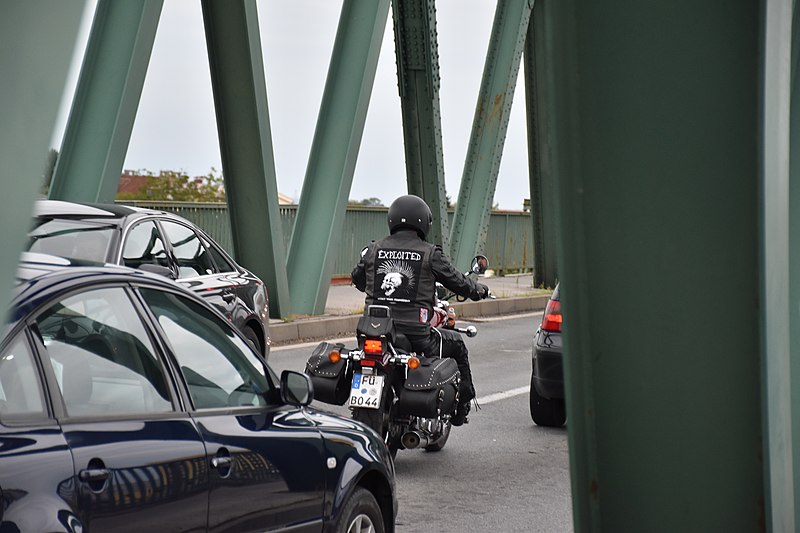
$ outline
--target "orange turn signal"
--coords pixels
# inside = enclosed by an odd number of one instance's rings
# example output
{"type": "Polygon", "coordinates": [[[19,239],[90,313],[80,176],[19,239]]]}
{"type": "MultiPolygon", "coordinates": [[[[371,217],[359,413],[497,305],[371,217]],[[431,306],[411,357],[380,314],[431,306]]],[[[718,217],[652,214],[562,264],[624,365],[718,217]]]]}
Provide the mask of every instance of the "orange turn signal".
{"type": "Polygon", "coordinates": [[[329,352],[328,357],[330,362],[335,364],[339,362],[341,358],[341,355],[339,351],[333,351],[329,352]]]}
{"type": "Polygon", "coordinates": [[[419,358],[415,357],[411,357],[408,361],[408,365],[409,369],[413,370],[418,368],[420,366],[420,362],[419,358]]]}

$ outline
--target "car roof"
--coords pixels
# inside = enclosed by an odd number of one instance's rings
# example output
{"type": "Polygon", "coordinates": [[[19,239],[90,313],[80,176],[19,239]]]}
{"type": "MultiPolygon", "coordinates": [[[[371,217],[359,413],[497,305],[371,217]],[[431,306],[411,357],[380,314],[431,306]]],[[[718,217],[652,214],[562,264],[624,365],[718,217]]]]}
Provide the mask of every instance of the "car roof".
{"type": "Polygon", "coordinates": [[[34,217],[50,217],[57,218],[64,217],[87,218],[122,218],[134,214],[167,214],[163,211],[133,206],[110,203],[73,202],[57,200],[36,200],[34,207],[34,217]]]}

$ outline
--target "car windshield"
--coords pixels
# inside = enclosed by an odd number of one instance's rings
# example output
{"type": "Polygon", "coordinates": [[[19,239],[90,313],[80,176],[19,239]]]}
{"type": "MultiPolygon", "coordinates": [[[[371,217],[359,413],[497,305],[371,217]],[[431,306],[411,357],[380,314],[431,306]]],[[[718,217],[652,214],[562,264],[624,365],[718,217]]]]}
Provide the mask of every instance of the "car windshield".
{"type": "Polygon", "coordinates": [[[105,262],[109,246],[114,230],[114,226],[63,219],[40,219],[28,235],[27,251],[49,254],[72,259],[101,262],[105,262]]]}

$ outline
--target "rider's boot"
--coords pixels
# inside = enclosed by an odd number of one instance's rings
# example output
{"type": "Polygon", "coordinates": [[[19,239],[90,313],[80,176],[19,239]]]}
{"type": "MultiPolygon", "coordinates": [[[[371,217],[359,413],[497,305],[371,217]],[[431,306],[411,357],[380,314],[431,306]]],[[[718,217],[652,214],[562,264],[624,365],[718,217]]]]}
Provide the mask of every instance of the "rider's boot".
{"type": "Polygon", "coordinates": [[[464,424],[469,422],[468,416],[470,409],[470,399],[465,401],[459,401],[456,411],[454,415],[451,420],[452,426],[460,426],[464,424]]]}
{"type": "Polygon", "coordinates": [[[457,408],[451,420],[452,425],[459,426],[469,422],[468,415],[470,411],[472,399],[475,397],[475,392],[471,382],[467,382],[461,381],[459,388],[459,396],[457,408]]]}

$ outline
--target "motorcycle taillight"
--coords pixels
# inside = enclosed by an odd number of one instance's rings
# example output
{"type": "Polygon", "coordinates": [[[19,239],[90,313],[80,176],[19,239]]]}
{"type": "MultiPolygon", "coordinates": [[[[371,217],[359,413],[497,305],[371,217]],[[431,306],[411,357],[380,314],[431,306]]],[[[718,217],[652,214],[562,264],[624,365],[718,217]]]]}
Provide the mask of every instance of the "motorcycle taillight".
{"type": "Polygon", "coordinates": [[[369,339],[364,341],[364,352],[368,354],[375,354],[379,355],[383,353],[383,349],[381,340],[369,339]]]}

